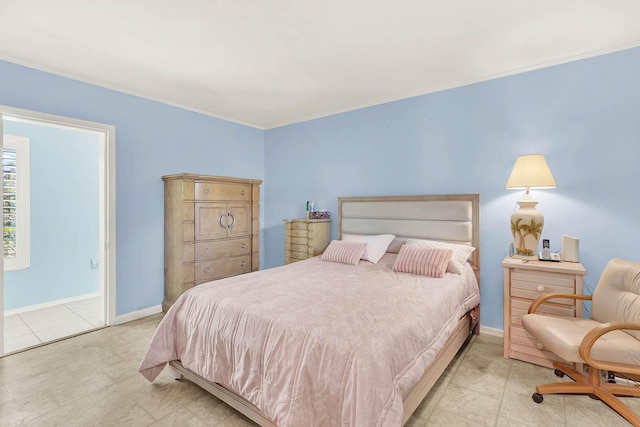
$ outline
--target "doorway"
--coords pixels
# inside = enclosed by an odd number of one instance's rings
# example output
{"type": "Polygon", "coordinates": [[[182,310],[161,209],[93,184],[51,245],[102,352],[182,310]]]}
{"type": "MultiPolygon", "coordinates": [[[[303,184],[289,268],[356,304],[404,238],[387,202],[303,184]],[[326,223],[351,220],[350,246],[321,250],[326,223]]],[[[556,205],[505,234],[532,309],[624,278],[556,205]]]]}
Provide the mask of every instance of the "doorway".
{"type": "Polygon", "coordinates": [[[111,126],[0,106],[3,150],[3,206],[4,240],[3,273],[0,283],[0,356],[112,324],[115,320],[115,129],[111,126]]]}

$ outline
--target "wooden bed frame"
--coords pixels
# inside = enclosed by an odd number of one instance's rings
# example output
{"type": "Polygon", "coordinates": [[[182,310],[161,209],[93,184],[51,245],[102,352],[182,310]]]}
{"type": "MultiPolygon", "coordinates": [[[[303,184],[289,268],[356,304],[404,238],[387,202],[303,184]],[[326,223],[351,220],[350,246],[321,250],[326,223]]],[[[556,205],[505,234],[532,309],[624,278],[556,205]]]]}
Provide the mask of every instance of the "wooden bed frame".
{"type": "MultiPolygon", "coordinates": [[[[369,197],[353,197],[339,198],[339,216],[338,225],[340,237],[342,233],[359,234],[395,234],[398,238],[389,246],[389,251],[396,252],[408,237],[445,241],[472,245],[477,249],[472,253],[470,261],[479,285],[479,194],[453,194],[447,195],[369,197]]],[[[479,306],[463,316],[445,345],[404,400],[403,425],[408,420],[471,334],[479,334],[479,306]]],[[[209,392],[261,426],[277,426],[256,407],[241,397],[218,384],[210,382],[182,366],[179,361],[170,361],[170,373],[175,379],[186,378],[209,392]]]]}

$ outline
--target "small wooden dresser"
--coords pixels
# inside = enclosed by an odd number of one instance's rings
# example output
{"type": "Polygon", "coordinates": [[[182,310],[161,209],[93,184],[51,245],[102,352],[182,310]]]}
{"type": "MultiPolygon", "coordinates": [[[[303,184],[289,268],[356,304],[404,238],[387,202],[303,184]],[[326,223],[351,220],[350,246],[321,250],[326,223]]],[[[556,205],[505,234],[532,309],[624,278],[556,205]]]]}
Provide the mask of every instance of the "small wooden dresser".
{"type": "Polygon", "coordinates": [[[225,277],[251,272],[259,269],[259,246],[260,180],[187,174],[162,176],[165,183],[165,295],[162,307],[165,313],[182,293],[196,285],[225,277]]]}
{"type": "MultiPolygon", "coordinates": [[[[538,342],[523,329],[521,322],[521,317],[528,312],[529,306],[539,296],[551,293],[562,293],[583,294],[583,277],[587,272],[581,264],[568,262],[554,262],[531,260],[524,262],[518,259],[508,257],[501,263],[504,270],[504,357],[517,359],[552,368],[553,361],[563,361],[550,352],[543,349],[538,342]]],[[[569,299],[554,299],[541,305],[537,313],[579,317],[583,316],[582,301],[569,299]]]]}
{"type": "Polygon", "coordinates": [[[307,259],[322,254],[330,242],[330,219],[285,219],[285,259],[285,264],[307,259]]]}

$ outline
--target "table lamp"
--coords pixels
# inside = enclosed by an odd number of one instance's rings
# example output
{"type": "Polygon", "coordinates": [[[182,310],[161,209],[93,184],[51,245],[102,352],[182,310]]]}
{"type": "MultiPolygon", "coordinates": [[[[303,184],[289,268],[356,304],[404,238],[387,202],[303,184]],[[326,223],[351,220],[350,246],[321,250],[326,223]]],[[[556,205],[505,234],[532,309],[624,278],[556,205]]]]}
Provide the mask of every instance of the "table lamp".
{"type": "Polygon", "coordinates": [[[507,189],[526,189],[525,194],[522,200],[518,201],[519,208],[511,214],[511,227],[516,253],[514,257],[528,259],[537,259],[537,248],[542,233],[544,222],[543,214],[534,207],[539,203],[530,197],[530,188],[556,188],[556,183],[543,155],[535,154],[519,156],[516,161],[506,186],[507,189]]]}

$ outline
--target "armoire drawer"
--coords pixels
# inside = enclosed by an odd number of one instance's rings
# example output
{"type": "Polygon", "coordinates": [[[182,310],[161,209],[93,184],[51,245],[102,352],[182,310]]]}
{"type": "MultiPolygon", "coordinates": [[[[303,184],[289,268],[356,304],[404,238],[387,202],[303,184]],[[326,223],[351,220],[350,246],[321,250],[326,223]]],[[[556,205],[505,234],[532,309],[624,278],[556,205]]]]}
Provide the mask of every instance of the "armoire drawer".
{"type": "Polygon", "coordinates": [[[250,272],[252,267],[251,262],[251,255],[245,255],[243,256],[235,257],[216,260],[196,262],[195,265],[195,282],[201,282],[240,274],[250,272]]]}
{"type": "Polygon", "coordinates": [[[251,253],[251,247],[250,243],[251,239],[248,237],[246,238],[201,242],[195,243],[195,260],[197,261],[235,256],[247,254],[251,253]]]}
{"type": "Polygon", "coordinates": [[[251,201],[251,186],[247,184],[216,182],[195,182],[195,201],[251,201]]]}

